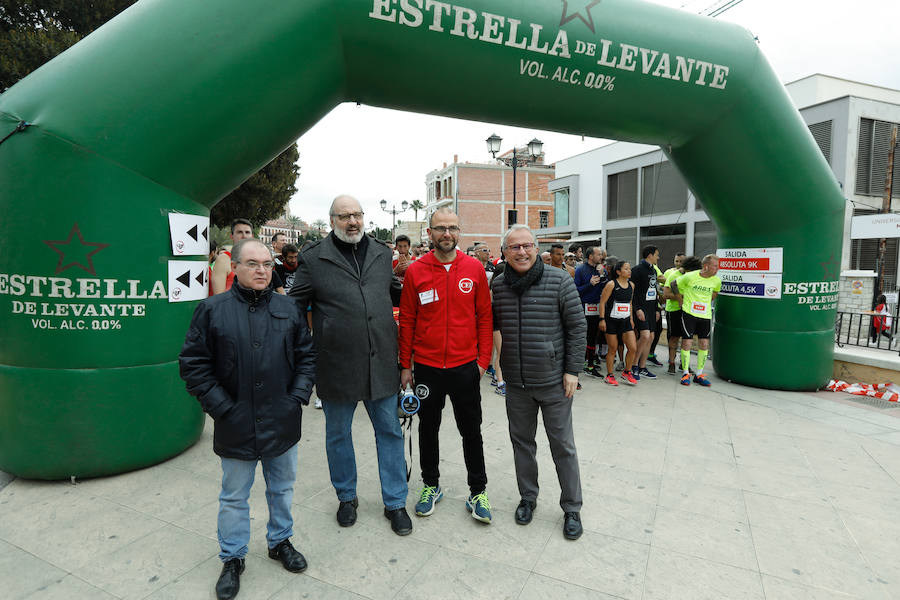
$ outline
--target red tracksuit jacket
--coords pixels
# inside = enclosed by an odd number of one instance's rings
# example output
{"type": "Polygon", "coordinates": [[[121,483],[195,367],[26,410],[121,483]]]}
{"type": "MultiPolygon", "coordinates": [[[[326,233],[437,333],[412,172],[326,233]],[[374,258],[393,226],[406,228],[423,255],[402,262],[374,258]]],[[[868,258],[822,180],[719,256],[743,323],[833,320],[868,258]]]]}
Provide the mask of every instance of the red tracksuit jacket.
{"type": "Polygon", "coordinates": [[[412,360],[431,367],[451,368],[476,360],[483,369],[490,365],[492,350],[492,313],[489,286],[484,268],[478,260],[457,250],[457,255],[448,272],[445,264],[438,261],[432,252],[412,263],[406,272],[400,304],[399,359],[401,367],[410,369],[412,360]]]}

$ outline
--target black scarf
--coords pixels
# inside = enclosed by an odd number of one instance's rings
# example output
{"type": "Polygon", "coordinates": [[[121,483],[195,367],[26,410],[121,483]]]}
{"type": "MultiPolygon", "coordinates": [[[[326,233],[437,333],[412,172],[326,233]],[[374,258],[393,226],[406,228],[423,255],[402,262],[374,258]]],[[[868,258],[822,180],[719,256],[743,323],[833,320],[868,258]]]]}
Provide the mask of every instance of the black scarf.
{"type": "Polygon", "coordinates": [[[507,264],[503,271],[504,281],[509,285],[516,294],[520,296],[532,285],[540,279],[543,273],[544,267],[544,263],[538,257],[533,266],[522,276],[507,264]]]}
{"type": "Polygon", "coordinates": [[[268,303],[271,293],[271,285],[263,290],[256,290],[249,288],[242,287],[237,281],[234,281],[232,288],[236,294],[245,300],[251,306],[256,306],[261,303],[268,303]]]}

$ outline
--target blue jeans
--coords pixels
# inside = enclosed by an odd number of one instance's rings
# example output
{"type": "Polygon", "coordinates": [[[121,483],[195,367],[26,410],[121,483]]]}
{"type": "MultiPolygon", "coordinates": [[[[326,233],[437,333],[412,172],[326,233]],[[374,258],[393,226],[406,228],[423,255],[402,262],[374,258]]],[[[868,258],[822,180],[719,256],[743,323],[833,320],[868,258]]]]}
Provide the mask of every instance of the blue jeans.
{"type": "MultiPolygon", "coordinates": [[[[225,561],[235,558],[243,558],[247,553],[250,536],[249,497],[254,480],[257,460],[240,460],[221,457],[223,474],[222,487],[219,499],[218,528],[218,538],[220,546],[220,560],[225,561]]],[[[269,549],[293,535],[291,509],[297,465],[297,443],[279,457],[261,459],[263,472],[266,483],[266,496],[269,512],[266,537],[269,549]]]]}
{"type": "MultiPolygon", "coordinates": [[[[392,395],[385,398],[363,401],[374,429],[383,502],[386,508],[390,510],[405,507],[407,494],[406,467],[402,432],[397,413],[397,395],[392,395]]],[[[340,501],[350,501],[356,497],[357,473],[352,437],[352,421],[358,402],[323,401],[323,405],[326,421],[326,450],[332,484],[340,501]]]]}

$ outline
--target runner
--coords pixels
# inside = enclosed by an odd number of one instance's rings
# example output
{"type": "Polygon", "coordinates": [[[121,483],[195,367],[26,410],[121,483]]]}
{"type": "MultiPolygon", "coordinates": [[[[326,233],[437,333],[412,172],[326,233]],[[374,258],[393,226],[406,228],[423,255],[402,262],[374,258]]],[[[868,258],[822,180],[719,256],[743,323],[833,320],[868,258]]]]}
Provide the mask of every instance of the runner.
{"type": "Polygon", "coordinates": [[[629,262],[619,261],[614,268],[616,278],[608,282],[604,288],[600,300],[600,309],[599,326],[601,331],[605,332],[608,348],[606,359],[608,374],[604,380],[607,384],[618,385],[614,373],[614,360],[619,343],[617,338],[620,334],[627,349],[625,360],[625,368],[621,374],[622,380],[631,385],[636,385],[637,381],[632,372],[636,348],[632,302],[634,294],[634,284],[630,282],[631,268],[629,262]]]}
{"type": "Polygon", "coordinates": [[[643,248],[641,253],[642,261],[632,269],[631,278],[634,284],[634,296],[633,300],[634,312],[634,321],[637,338],[637,359],[632,367],[632,373],[638,381],[642,376],[653,380],[657,376],[646,367],[647,360],[654,335],[657,321],[659,317],[657,302],[657,276],[655,268],[659,258],[659,250],[657,246],[649,245],[643,248]]]}
{"type": "Polygon", "coordinates": [[[671,287],[682,307],[682,322],[683,332],[681,358],[683,374],[681,380],[682,385],[690,385],[691,379],[689,368],[692,339],[696,333],[699,343],[697,369],[692,381],[703,386],[711,386],[710,382],[703,373],[709,350],[711,330],[712,304],[721,288],[722,281],[717,275],[719,259],[714,253],[703,257],[701,270],[688,272],[675,280],[671,287]]]}
{"type": "Polygon", "coordinates": [[[663,296],[666,302],[667,342],[669,351],[668,368],[667,373],[674,376],[677,372],[676,365],[676,359],[681,339],[683,335],[681,306],[671,289],[671,283],[686,272],[698,270],[702,267],[701,260],[693,256],[687,257],[681,254],[676,257],[677,266],[665,272],[666,279],[663,296]]]}
{"type": "Polygon", "coordinates": [[[601,263],[601,253],[598,247],[589,247],[587,251],[587,260],[580,266],[576,270],[574,281],[580,297],[587,325],[586,348],[586,361],[585,372],[596,377],[602,377],[601,373],[595,367],[597,356],[596,345],[599,329],[599,303],[604,288],[607,281],[606,272],[601,263]]]}

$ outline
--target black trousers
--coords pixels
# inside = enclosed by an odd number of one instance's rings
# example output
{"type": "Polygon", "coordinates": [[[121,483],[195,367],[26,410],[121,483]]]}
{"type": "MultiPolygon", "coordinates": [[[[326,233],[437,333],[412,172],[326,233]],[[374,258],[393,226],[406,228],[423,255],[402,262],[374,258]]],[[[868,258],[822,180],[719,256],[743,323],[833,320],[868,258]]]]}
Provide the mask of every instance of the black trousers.
{"type": "Polygon", "coordinates": [[[439,467],[440,456],[439,447],[439,433],[446,396],[450,397],[458,430],[462,438],[464,459],[468,475],[468,485],[473,495],[486,490],[487,480],[481,431],[482,417],[479,369],[476,360],[460,366],[446,369],[432,367],[416,363],[414,367],[416,391],[421,401],[419,412],[419,444],[422,478],[425,485],[438,486],[440,476],[439,467]],[[423,385],[428,389],[427,396],[422,399],[423,385]]]}
{"type": "Polygon", "coordinates": [[[587,329],[586,336],[586,345],[588,349],[587,351],[589,354],[587,358],[589,365],[594,364],[598,353],[596,348],[599,329],[599,316],[586,316],[587,329]]]}

